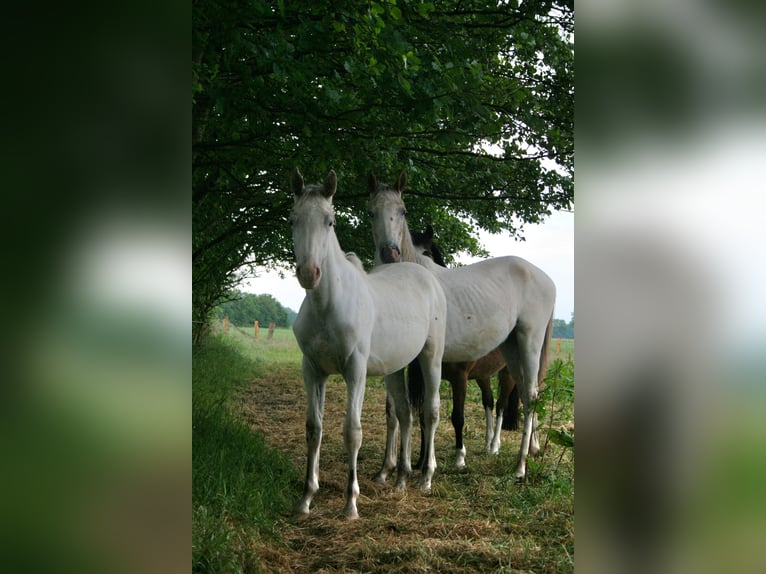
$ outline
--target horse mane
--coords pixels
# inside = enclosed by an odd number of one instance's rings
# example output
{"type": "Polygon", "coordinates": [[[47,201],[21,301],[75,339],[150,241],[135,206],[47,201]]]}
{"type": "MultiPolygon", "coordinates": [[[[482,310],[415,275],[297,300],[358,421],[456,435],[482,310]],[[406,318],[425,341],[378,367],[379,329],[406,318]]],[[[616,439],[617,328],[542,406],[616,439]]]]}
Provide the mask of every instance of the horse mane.
{"type": "Polygon", "coordinates": [[[416,262],[418,254],[415,249],[411,237],[411,233],[408,228],[406,220],[404,224],[403,236],[400,245],[402,261],[416,262]]]}
{"type": "Polygon", "coordinates": [[[357,269],[363,273],[365,272],[362,262],[358,256],[353,252],[346,252],[345,255],[347,260],[353,264],[357,269]]]}

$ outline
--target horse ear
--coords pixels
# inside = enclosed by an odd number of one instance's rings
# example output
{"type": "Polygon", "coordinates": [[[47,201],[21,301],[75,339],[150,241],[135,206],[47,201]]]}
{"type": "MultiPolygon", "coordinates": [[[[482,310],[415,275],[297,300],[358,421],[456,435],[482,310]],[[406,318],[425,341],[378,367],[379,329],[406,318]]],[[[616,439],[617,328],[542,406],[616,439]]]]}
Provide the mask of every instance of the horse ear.
{"type": "Polygon", "coordinates": [[[367,177],[367,183],[368,191],[371,196],[376,195],[378,188],[376,177],[371,169],[367,177]]]}
{"type": "Polygon", "coordinates": [[[335,194],[337,187],[337,176],[334,170],[330,170],[324,183],[323,196],[329,199],[335,194]]]}
{"type": "Polygon", "coordinates": [[[406,171],[402,170],[397,179],[396,186],[397,192],[401,195],[403,192],[407,182],[407,178],[406,171]]]}
{"type": "Polygon", "coordinates": [[[295,196],[301,195],[304,187],[304,182],[303,177],[297,167],[295,167],[292,174],[291,181],[291,189],[295,196]]]}
{"type": "Polygon", "coordinates": [[[426,237],[430,242],[433,238],[434,232],[433,228],[431,224],[429,224],[425,231],[425,235],[426,237]]]}

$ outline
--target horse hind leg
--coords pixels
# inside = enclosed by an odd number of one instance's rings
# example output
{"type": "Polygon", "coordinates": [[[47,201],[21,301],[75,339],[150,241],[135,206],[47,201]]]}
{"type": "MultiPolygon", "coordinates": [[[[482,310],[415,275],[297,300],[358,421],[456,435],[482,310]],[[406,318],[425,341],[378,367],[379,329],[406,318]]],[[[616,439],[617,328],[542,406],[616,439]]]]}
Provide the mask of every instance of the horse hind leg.
{"type": "Polygon", "coordinates": [[[499,454],[504,418],[506,415],[506,409],[511,389],[511,379],[507,365],[498,374],[498,393],[497,406],[496,410],[497,414],[491,446],[491,454],[499,454]]]}
{"type": "MultiPolygon", "coordinates": [[[[515,381],[510,375],[510,371],[506,368],[500,372],[499,376],[508,380],[507,385],[510,389],[503,413],[503,417],[502,426],[503,430],[509,430],[513,431],[518,430],[519,404],[520,400],[518,386],[515,381]]],[[[501,380],[501,387],[507,383],[501,380]]]]}
{"type": "Polygon", "coordinates": [[[456,451],[455,468],[465,468],[466,449],[463,440],[465,400],[467,392],[467,385],[468,369],[462,365],[458,368],[458,372],[451,372],[449,380],[451,384],[452,392],[453,406],[451,416],[451,420],[455,433],[455,447],[456,451]]]}
{"type": "Polygon", "coordinates": [[[419,363],[416,358],[408,365],[407,378],[408,383],[407,387],[411,408],[417,412],[419,423],[420,444],[419,455],[417,462],[413,464],[413,469],[422,469],[425,452],[424,443],[425,445],[424,422],[422,409],[423,393],[423,374],[419,363]]]}
{"type": "MultiPolygon", "coordinates": [[[[520,356],[521,376],[516,380],[520,387],[520,393],[524,409],[524,421],[518,461],[515,473],[517,480],[521,481],[525,478],[526,470],[526,459],[529,454],[538,455],[540,448],[536,428],[537,423],[535,410],[538,396],[538,379],[539,363],[545,336],[544,332],[529,334],[521,332],[517,334],[517,340],[520,356]]],[[[516,371],[512,368],[512,374],[516,379],[516,371]]]]}
{"type": "Polygon", "coordinates": [[[394,397],[387,389],[386,396],[386,448],[381,468],[373,479],[376,483],[385,484],[388,477],[396,467],[397,461],[397,454],[396,452],[399,427],[394,397]]]}
{"type": "MultiPolygon", "coordinates": [[[[379,475],[386,469],[388,474],[397,467],[397,479],[395,489],[401,491],[405,489],[407,480],[412,471],[411,460],[412,412],[405,384],[404,371],[400,371],[384,377],[387,390],[387,394],[391,402],[391,409],[395,415],[399,430],[400,443],[398,461],[398,467],[396,464],[397,458],[394,453],[388,463],[384,462],[384,467],[379,475]]],[[[387,452],[396,453],[396,448],[396,442],[387,447],[387,452]]]]}

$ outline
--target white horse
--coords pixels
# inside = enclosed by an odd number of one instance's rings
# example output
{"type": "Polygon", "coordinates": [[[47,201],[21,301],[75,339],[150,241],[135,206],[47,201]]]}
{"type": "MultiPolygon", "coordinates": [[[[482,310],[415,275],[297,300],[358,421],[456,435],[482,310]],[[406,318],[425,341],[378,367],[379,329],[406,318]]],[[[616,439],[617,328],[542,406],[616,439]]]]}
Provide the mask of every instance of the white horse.
{"type": "MultiPolygon", "coordinates": [[[[468,266],[447,269],[436,264],[432,259],[417,252],[414,248],[406,221],[406,209],[401,195],[406,183],[406,175],[403,171],[397,180],[396,189],[378,184],[372,172],[368,177],[369,207],[376,250],[376,263],[415,262],[426,268],[439,279],[447,299],[447,328],[443,362],[461,362],[477,360],[498,346],[519,388],[525,414],[521,445],[515,475],[518,480],[523,480],[526,473],[526,457],[540,452],[534,409],[538,394],[539,373],[544,366],[552,328],[556,286],[544,272],[524,259],[511,256],[488,259],[468,266]]],[[[497,428],[491,450],[497,453],[500,432],[497,428]]],[[[387,455],[388,466],[393,455],[387,455]]],[[[387,451],[392,443],[387,441],[387,451]]]]}
{"type": "Polygon", "coordinates": [[[401,432],[401,446],[397,488],[404,489],[410,471],[411,412],[402,369],[416,356],[424,372],[425,386],[427,456],[421,477],[421,488],[429,491],[436,464],[434,449],[434,436],[439,417],[439,395],[440,373],[446,325],[446,300],[439,282],[423,268],[415,264],[384,266],[367,275],[355,255],[343,253],[335,234],[332,198],[336,190],[337,177],[331,170],[323,186],[305,186],[300,172],[296,169],[292,178],[294,205],[290,216],[296,261],[296,275],[306,294],[293,328],[303,355],[302,370],[307,398],[306,432],[307,448],[307,467],[304,494],[295,510],[298,515],[308,515],[312,499],[318,489],[318,471],[326,381],[330,374],[342,374],[347,384],[347,409],[344,425],[344,441],[348,455],[349,470],[344,513],[348,518],[358,518],[357,455],[362,442],[361,414],[367,374],[384,375],[387,391],[392,396],[401,432]]]}

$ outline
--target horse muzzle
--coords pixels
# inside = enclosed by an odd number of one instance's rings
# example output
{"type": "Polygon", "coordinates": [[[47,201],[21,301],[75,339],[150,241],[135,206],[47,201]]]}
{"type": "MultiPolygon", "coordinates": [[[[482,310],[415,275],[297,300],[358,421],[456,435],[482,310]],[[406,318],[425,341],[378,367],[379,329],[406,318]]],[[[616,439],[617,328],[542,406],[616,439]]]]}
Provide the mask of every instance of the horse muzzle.
{"type": "Polygon", "coordinates": [[[383,263],[395,263],[401,261],[401,251],[398,245],[390,243],[380,248],[380,258],[383,263]]]}
{"type": "Polygon", "coordinates": [[[301,286],[302,287],[307,290],[315,288],[319,282],[321,274],[321,270],[316,264],[308,263],[309,264],[299,265],[296,268],[296,275],[301,286]]]}

